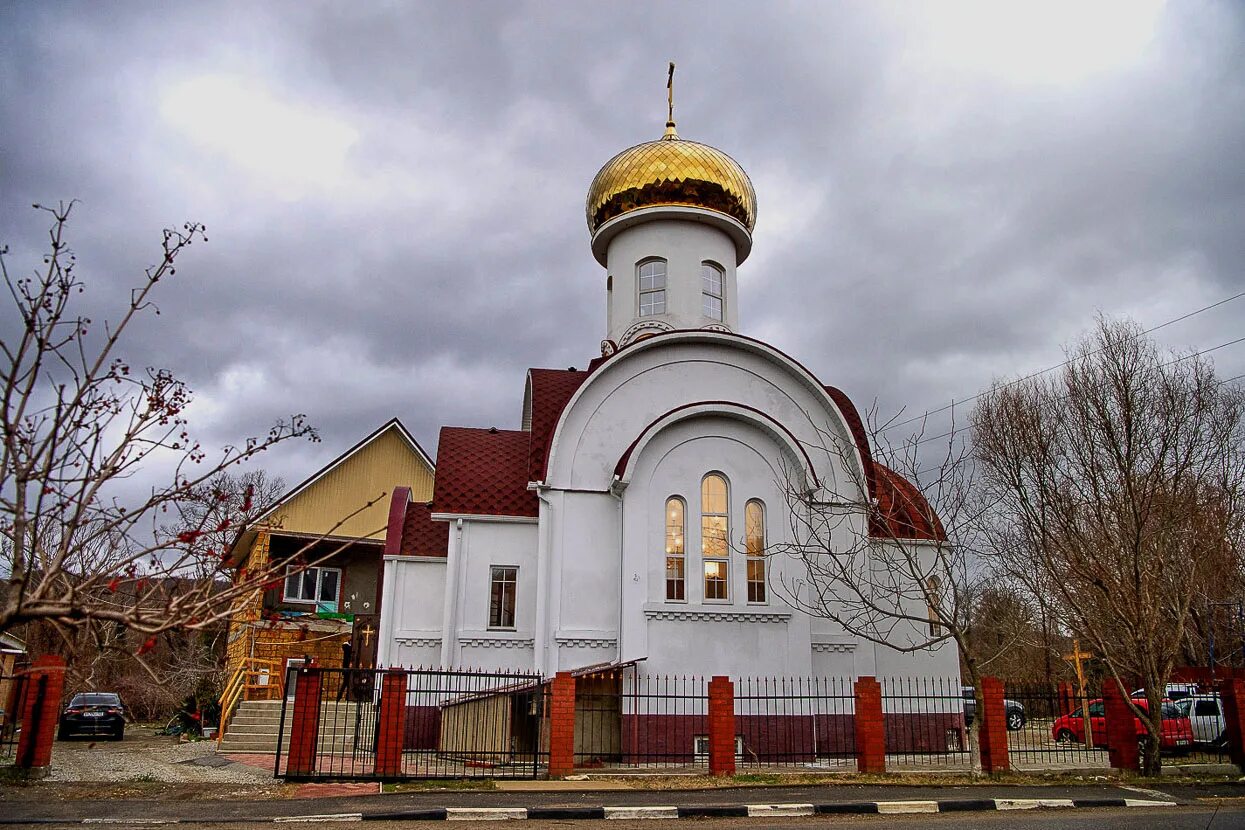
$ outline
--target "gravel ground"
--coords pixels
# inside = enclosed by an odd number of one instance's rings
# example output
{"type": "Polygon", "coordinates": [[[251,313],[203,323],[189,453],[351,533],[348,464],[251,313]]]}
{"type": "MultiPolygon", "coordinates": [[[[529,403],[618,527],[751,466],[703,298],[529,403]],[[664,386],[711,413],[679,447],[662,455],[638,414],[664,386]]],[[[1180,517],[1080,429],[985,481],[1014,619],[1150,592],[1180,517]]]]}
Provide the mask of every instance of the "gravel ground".
{"type": "Polygon", "coordinates": [[[232,762],[218,766],[208,765],[217,762],[214,740],[182,743],[174,737],[156,735],[154,727],[132,725],[127,728],[124,740],[117,742],[81,738],[56,742],[53,751],[51,775],[45,780],[52,782],[122,782],[273,784],[271,772],[232,762]]]}

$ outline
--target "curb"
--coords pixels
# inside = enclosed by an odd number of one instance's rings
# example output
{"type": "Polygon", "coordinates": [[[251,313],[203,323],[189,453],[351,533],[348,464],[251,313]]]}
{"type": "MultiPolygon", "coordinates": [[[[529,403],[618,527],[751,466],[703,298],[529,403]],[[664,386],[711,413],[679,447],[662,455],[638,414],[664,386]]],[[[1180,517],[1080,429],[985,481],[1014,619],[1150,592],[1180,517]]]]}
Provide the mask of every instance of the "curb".
{"type": "MultiPolygon", "coordinates": [[[[1179,806],[1173,801],[1120,798],[1056,799],[1001,799],[978,799],[845,802],[819,804],[791,803],[748,805],[536,807],[466,807],[420,808],[380,812],[298,815],[250,819],[249,822],[291,824],[330,822],[459,820],[464,821],[497,820],[548,820],[653,819],[747,817],[794,817],[843,814],[899,814],[1091,808],[1154,808],[1179,806]]],[[[33,824],[68,824],[146,826],[235,822],[240,819],[194,817],[190,818],[85,818],[77,820],[51,819],[0,819],[0,825],[33,824]]]]}

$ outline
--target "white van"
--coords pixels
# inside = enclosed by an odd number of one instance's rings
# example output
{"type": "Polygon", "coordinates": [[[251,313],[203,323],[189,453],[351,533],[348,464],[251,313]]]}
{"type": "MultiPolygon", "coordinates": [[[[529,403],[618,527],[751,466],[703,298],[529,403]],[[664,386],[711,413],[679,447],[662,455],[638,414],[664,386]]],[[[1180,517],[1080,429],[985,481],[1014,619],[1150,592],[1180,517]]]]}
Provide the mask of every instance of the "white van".
{"type": "Polygon", "coordinates": [[[1225,729],[1226,723],[1220,698],[1217,694],[1194,694],[1179,700],[1175,703],[1182,715],[1190,719],[1195,745],[1222,748],[1225,742],[1226,734],[1225,729]]]}

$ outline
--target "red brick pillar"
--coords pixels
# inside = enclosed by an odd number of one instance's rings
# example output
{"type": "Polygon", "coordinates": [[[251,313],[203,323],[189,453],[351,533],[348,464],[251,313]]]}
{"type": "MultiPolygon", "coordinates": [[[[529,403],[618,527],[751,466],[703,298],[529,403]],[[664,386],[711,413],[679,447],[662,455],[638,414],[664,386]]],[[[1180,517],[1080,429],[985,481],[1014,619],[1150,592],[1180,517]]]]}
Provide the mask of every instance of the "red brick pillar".
{"type": "MultiPolygon", "coordinates": [[[[1138,753],[1138,734],[1134,713],[1116,682],[1108,680],[1104,686],[1104,698],[1106,725],[1106,739],[1111,767],[1122,770],[1138,771],[1140,767],[1138,753]]],[[[1100,740],[1098,736],[1094,736],[1096,741],[1100,740]]]]}
{"type": "Polygon", "coordinates": [[[568,672],[558,672],[550,684],[550,742],[549,775],[554,778],[567,776],[573,772],[574,764],[575,694],[576,681],[573,675],[568,672]]]}
{"type": "Polygon", "coordinates": [[[855,742],[858,772],[862,774],[880,774],[885,772],[885,732],[883,715],[881,687],[875,677],[860,677],[855,682],[854,688],[855,698],[855,742]]]}
{"type": "Polygon", "coordinates": [[[1225,723],[1225,735],[1228,751],[1233,763],[1245,770],[1245,679],[1233,678],[1224,681],[1220,691],[1220,697],[1225,723]]]}
{"type": "Polygon", "coordinates": [[[1069,682],[1063,681],[1058,684],[1057,693],[1057,700],[1058,712],[1060,716],[1067,716],[1071,714],[1076,707],[1075,700],[1075,694],[1071,685],[1069,682]]]}
{"type": "Polygon", "coordinates": [[[304,776],[313,774],[316,767],[318,738],[321,710],[322,672],[320,668],[303,666],[296,673],[293,713],[290,724],[290,737],[286,773],[293,776],[304,776]]]}
{"type": "Polygon", "coordinates": [[[1010,769],[1003,682],[993,677],[983,677],[981,683],[984,711],[979,721],[979,741],[982,769],[986,774],[994,774],[1006,772],[1010,769]]]}
{"type": "Polygon", "coordinates": [[[734,694],[732,681],[727,676],[713,676],[708,685],[709,771],[712,776],[727,776],[734,775],[736,770],[735,743],[736,733],[734,711],[734,694]]]}
{"type": "Polygon", "coordinates": [[[404,671],[387,671],[382,676],[375,764],[375,774],[380,777],[398,777],[402,771],[406,705],[407,677],[404,671]]]}
{"type": "Polygon", "coordinates": [[[14,767],[25,770],[30,777],[41,777],[46,775],[51,763],[52,749],[58,725],[64,681],[65,664],[61,656],[47,655],[37,659],[25,673],[26,690],[20,713],[22,727],[14,767]]]}

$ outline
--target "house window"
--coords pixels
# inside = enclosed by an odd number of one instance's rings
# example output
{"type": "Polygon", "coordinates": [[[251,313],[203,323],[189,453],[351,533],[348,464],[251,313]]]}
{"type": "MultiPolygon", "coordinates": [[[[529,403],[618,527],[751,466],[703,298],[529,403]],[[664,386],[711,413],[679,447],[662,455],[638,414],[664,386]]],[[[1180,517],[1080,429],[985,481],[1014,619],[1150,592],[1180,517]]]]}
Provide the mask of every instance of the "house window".
{"type": "Polygon", "coordinates": [[[745,548],[747,568],[747,591],[749,603],[767,603],[766,589],[765,524],[764,504],[759,500],[753,499],[748,501],[745,507],[745,548]]]}
{"type": "Polygon", "coordinates": [[[701,530],[704,583],[704,599],[708,601],[729,601],[728,541],[729,537],[727,480],[717,473],[706,475],[702,482],[701,504],[702,524],[701,530]]]}
{"type": "Polygon", "coordinates": [[[666,309],[667,264],[665,260],[656,259],[642,262],[638,267],[639,301],[639,316],[645,316],[664,314],[666,309]]]}
{"type": "Polygon", "coordinates": [[[514,628],[517,585],[517,566],[492,566],[491,573],[489,628],[514,628]]]}
{"type": "Polygon", "coordinates": [[[682,498],[672,497],[667,500],[665,514],[665,575],[667,600],[684,601],[686,597],[685,592],[685,506],[682,498]]]}
{"type": "Polygon", "coordinates": [[[336,568],[310,567],[305,568],[289,564],[286,570],[283,595],[283,602],[294,603],[314,603],[331,611],[337,611],[338,594],[341,581],[341,570],[336,568]]]}
{"type": "Polygon", "coordinates": [[[704,316],[719,321],[723,321],[723,270],[715,264],[704,261],[701,265],[702,287],[702,312],[704,316]]]}

